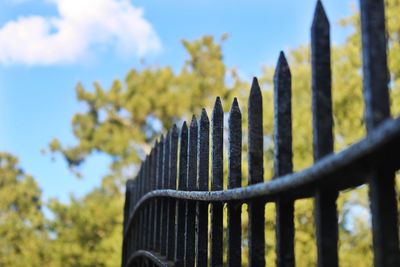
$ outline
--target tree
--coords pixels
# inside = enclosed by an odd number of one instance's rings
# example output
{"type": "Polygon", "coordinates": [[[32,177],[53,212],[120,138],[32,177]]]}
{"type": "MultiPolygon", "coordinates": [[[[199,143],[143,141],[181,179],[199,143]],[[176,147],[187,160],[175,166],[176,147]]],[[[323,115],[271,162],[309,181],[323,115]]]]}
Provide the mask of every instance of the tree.
{"type": "Polygon", "coordinates": [[[52,266],[115,266],[120,265],[122,237],[122,205],[123,201],[120,189],[116,187],[114,183],[108,183],[111,179],[105,178],[101,187],[96,189],[80,199],[71,196],[70,203],[64,204],[54,199],[49,204],[49,208],[54,213],[54,218],[50,224],[51,233],[56,237],[52,244],[52,266]]]}
{"type": "Polygon", "coordinates": [[[42,211],[42,207],[41,192],[33,177],[27,174],[19,168],[17,158],[7,153],[2,152],[0,155],[0,234],[0,266],[48,266],[49,262],[49,256],[47,253],[47,245],[48,237],[46,229],[45,220],[42,211]]]}

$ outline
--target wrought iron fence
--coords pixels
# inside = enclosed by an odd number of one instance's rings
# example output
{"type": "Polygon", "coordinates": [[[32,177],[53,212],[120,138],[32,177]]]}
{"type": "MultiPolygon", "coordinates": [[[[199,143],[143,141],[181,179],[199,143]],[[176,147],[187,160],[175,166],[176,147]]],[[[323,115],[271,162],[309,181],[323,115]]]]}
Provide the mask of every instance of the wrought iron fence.
{"type": "Polygon", "coordinates": [[[211,123],[211,188],[209,188],[210,122],[204,109],[198,122],[194,116],[189,126],[184,123],[180,130],[175,126],[157,142],[142,164],[137,179],[127,181],[124,217],[124,229],[122,266],[223,266],[223,205],[227,205],[227,259],[225,265],[230,266],[242,266],[241,207],[244,202],[248,205],[248,261],[250,266],[265,266],[265,204],[272,202],[276,204],[276,248],[277,266],[295,266],[294,241],[294,201],[304,198],[315,198],[315,222],[318,258],[318,266],[338,266],[338,222],[336,202],[339,191],[368,183],[372,224],[374,265],[379,267],[400,266],[398,221],[394,173],[400,166],[398,151],[400,150],[400,118],[392,119],[390,115],[384,9],[384,0],[360,0],[361,15],[363,68],[363,89],[365,104],[365,122],[368,134],[365,138],[339,153],[333,154],[333,123],[331,101],[330,25],[321,3],[318,1],[311,29],[312,75],[312,100],[314,165],[300,172],[292,173],[291,74],[284,53],[280,54],[274,78],[274,137],[275,147],[273,180],[264,183],[263,156],[263,142],[262,93],[255,77],[252,84],[248,104],[248,186],[241,188],[242,172],[242,116],[236,98],[229,113],[228,130],[228,190],[223,190],[223,156],[224,112],[219,97],[215,102],[211,123]]]}

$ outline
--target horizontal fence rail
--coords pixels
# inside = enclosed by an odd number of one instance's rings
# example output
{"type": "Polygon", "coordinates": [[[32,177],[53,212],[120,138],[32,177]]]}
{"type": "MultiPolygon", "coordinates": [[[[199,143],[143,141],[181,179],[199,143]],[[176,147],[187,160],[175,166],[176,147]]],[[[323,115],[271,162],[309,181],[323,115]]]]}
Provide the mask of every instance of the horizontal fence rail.
{"type": "Polygon", "coordinates": [[[242,115],[236,97],[229,112],[228,131],[224,132],[224,112],[220,98],[216,99],[210,120],[204,108],[198,121],[194,115],[189,125],[184,122],[180,130],[175,126],[157,141],[149,154],[143,162],[136,178],[127,182],[124,212],[122,266],[242,266],[242,204],[248,204],[248,234],[247,241],[249,266],[265,266],[265,204],[276,203],[276,266],[295,266],[294,237],[294,204],[297,199],[313,198],[315,203],[314,210],[318,266],[338,266],[338,219],[336,203],[339,191],[366,184],[369,188],[374,258],[374,265],[380,267],[400,267],[398,220],[394,174],[400,167],[400,118],[392,119],[390,115],[384,8],[384,0],[360,0],[363,65],[363,90],[365,102],[365,122],[368,134],[364,139],[338,153],[333,154],[333,124],[331,82],[330,26],[321,1],[317,1],[311,32],[312,95],[313,148],[314,164],[309,168],[293,173],[291,86],[291,75],[289,65],[283,53],[279,55],[274,78],[274,175],[270,181],[264,183],[263,116],[262,91],[255,77],[252,83],[248,105],[247,151],[248,171],[248,185],[242,188],[242,115]],[[224,159],[224,134],[228,134],[228,159],[224,159]],[[223,164],[227,164],[227,190],[224,190],[223,164]],[[225,232],[223,210],[225,204],[227,208],[227,227],[225,232]],[[224,235],[226,239],[226,259],[224,259],[224,235]]]}

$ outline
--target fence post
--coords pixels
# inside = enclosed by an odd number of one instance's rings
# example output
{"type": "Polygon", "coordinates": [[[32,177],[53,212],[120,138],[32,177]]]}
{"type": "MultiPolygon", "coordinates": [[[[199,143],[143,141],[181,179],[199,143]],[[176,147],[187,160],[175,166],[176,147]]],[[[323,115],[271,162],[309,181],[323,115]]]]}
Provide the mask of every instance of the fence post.
{"type": "MultiPolygon", "coordinates": [[[[197,153],[198,131],[198,126],[197,121],[195,116],[193,115],[189,130],[188,152],[187,191],[196,191],[197,161],[197,153]]],[[[186,201],[186,219],[185,232],[186,236],[185,243],[185,267],[191,267],[195,265],[195,226],[196,206],[196,202],[192,201],[186,201]]]]}
{"type": "MultiPolygon", "coordinates": [[[[242,157],[242,115],[236,98],[235,97],[230,110],[228,125],[229,123],[229,132],[228,163],[228,188],[231,189],[241,187],[242,171],[241,163],[242,157]]],[[[239,202],[231,202],[227,204],[228,214],[228,223],[227,236],[228,244],[227,253],[228,251],[227,260],[227,265],[230,267],[240,267],[242,262],[241,255],[241,212],[242,204],[239,202]]]]}
{"type": "MultiPolygon", "coordinates": [[[[162,211],[161,206],[162,200],[160,199],[156,199],[156,217],[155,224],[156,222],[155,231],[155,243],[156,251],[159,252],[161,251],[161,222],[162,224],[161,215],[162,211]]],[[[162,134],[159,143],[158,151],[157,168],[156,188],[161,190],[162,186],[162,175],[163,165],[164,143],[164,138],[162,134]]]]}
{"type": "MultiPolygon", "coordinates": [[[[365,121],[368,133],[378,126],[381,122],[390,117],[390,113],[389,92],[388,88],[389,76],[387,65],[386,49],[387,44],[385,26],[384,0],[360,0],[361,16],[362,43],[363,65],[363,89],[365,104],[365,121]]],[[[399,240],[398,233],[398,217],[396,196],[395,189],[395,175],[393,171],[388,171],[381,167],[379,162],[384,160],[384,156],[376,159],[376,167],[369,179],[369,187],[370,205],[372,216],[372,224],[374,255],[374,264],[378,267],[383,267],[400,266],[399,240]]]]}
{"type": "MultiPolygon", "coordinates": [[[[212,191],[223,190],[223,111],[221,101],[219,97],[216,98],[212,116],[212,170],[211,189],[212,191]]],[[[223,203],[215,202],[211,204],[211,250],[210,263],[212,267],[217,266],[222,266],[223,260],[223,203]]]]}
{"type": "MultiPolygon", "coordinates": [[[[281,52],[278,61],[274,77],[274,141],[275,145],[274,162],[274,178],[293,172],[292,155],[292,143],[291,88],[291,75],[289,67],[283,52],[281,52]]],[[[276,203],[276,242],[277,266],[282,267],[295,267],[294,244],[294,202],[291,198],[283,196],[276,203]]]]}
{"type": "MultiPolygon", "coordinates": [[[[330,27],[328,19],[322,5],[320,0],[317,3],[311,30],[312,70],[312,102],[313,124],[313,149],[314,161],[317,161],[323,157],[333,152],[333,134],[332,129],[333,125],[331,91],[331,70],[330,47],[330,27]]],[[[338,267],[338,250],[337,246],[338,240],[338,229],[336,199],[338,195],[337,191],[322,188],[317,190],[315,197],[315,216],[318,258],[318,267],[327,266],[338,267]]]]}
{"type": "MultiPolygon", "coordinates": [[[[178,131],[176,125],[173,125],[170,136],[170,147],[169,170],[169,178],[168,189],[176,190],[177,168],[177,159],[178,131]]],[[[167,257],[170,261],[174,259],[175,249],[175,231],[176,223],[175,219],[176,213],[176,201],[173,199],[168,199],[168,226],[167,257]]]]}
{"type": "MultiPolygon", "coordinates": [[[[201,115],[199,129],[199,135],[198,158],[199,164],[198,168],[197,191],[208,191],[209,173],[209,121],[206,110],[203,108],[201,115]]],[[[197,230],[197,243],[196,248],[197,262],[197,266],[207,266],[208,258],[208,203],[202,202],[197,202],[197,214],[196,218],[197,230]]]]}
{"type": "MultiPolygon", "coordinates": [[[[150,249],[154,251],[156,247],[155,242],[155,229],[156,215],[157,217],[156,210],[156,201],[152,200],[150,204],[151,205],[151,209],[150,230],[150,249]]],[[[153,154],[151,162],[151,191],[156,190],[156,174],[157,168],[158,148],[158,141],[156,141],[154,145],[153,154]]]]}
{"type": "MultiPolygon", "coordinates": [[[[166,255],[167,249],[167,242],[168,238],[167,234],[168,214],[168,199],[166,198],[162,198],[161,201],[161,236],[161,255],[166,255]]],[[[162,185],[162,189],[168,189],[169,175],[169,163],[170,141],[170,130],[168,130],[167,134],[164,140],[164,147],[163,164],[162,185]]]]}
{"type": "MultiPolygon", "coordinates": [[[[263,177],[264,172],[263,167],[263,117],[262,96],[260,87],[256,78],[254,78],[251,88],[248,106],[248,153],[249,185],[263,182],[264,178],[263,177]]],[[[249,248],[249,267],[260,267],[265,266],[265,235],[264,231],[265,215],[265,202],[258,200],[253,200],[249,202],[249,232],[248,236],[249,248]]]]}
{"type": "MultiPolygon", "coordinates": [[[[186,202],[183,200],[178,200],[176,204],[177,217],[177,221],[175,235],[175,263],[176,267],[184,267],[185,237],[185,212],[186,202]]],[[[186,181],[188,167],[187,164],[188,154],[187,156],[188,148],[188,130],[186,122],[184,122],[181,129],[180,135],[179,169],[178,186],[178,190],[185,191],[187,190],[186,181]]]]}

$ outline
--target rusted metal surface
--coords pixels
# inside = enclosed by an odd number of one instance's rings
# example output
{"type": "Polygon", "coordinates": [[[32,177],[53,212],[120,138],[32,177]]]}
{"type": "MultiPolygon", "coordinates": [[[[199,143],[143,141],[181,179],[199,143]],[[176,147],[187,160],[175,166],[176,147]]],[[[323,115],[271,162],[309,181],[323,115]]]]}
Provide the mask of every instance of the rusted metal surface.
{"type": "MultiPolygon", "coordinates": [[[[318,0],[311,29],[311,47],[312,69],[312,105],[313,127],[313,150],[314,162],[316,162],[325,156],[333,153],[333,124],[332,103],[331,80],[331,62],[330,39],[330,25],[321,1],[318,0]]],[[[329,266],[334,267],[338,267],[338,222],[336,200],[338,196],[338,192],[329,188],[317,189],[315,196],[315,208],[314,213],[316,228],[316,232],[318,260],[317,263],[319,267],[329,266]]]]}
{"type": "MultiPolygon", "coordinates": [[[[235,98],[232,104],[229,116],[229,129],[228,168],[228,189],[232,189],[241,187],[242,173],[242,168],[241,164],[242,160],[242,116],[237,99],[235,98]]],[[[231,202],[227,204],[228,215],[227,234],[227,265],[230,267],[240,267],[242,262],[241,253],[242,253],[241,246],[242,241],[241,230],[241,213],[242,203],[238,202],[231,202]]]]}
{"type": "MultiPolygon", "coordinates": [[[[215,102],[212,117],[212,166],[211,189],[213,191],[223,190],[223,119],[224,115],[220,98],[218,97],[215,102]]],[[[211,206],[211,232],[210,236],[211,242],[210,265],[213,267],[222,266],[223,260],[223,203],[215,202],[211,206]]]]}
{"type": "MultiPolygon", "coordinates": [[[[292,129],[291,86],[291,73],[286,58],[281,51],[278,61],[274,77],[274,141],[275,145],[274,160],[274,176],[277,178],[286,174],[292,173],[293,169],[292,156],[293,158],[292,145],[292,129]]],[[[276,245],[277,267],[295,267],[294,242],[294,202],[291,197],[283,196],[276,201],[276,245]]]]}
{"type": "MultiPolygon", "coordinates": [[[[198,165],[197,188],[198,191],[209,191],[209,145],[210,125],[209,121],[208,116],[205,109],[203,109],[200,119],[199,128],[199,134],[198,165]]],[[[196,246],[197,266],[207,266],[208,262],[208,219],[206,220],[208,217],[208,203],[198,202],[197,205],[197,211],[196,222],[197,226],[196,239],[196,246]]]]}
{"type": "MultiPolygon", "coordinates": [[[[386,48],[387,44],[386,37],[385,23],[384,0],[360,0],[362,41],[363,67],[363,90],[365,102],[365,119],[368,135],[390,116],[389,89],[388,90],[389,74],[387,64],[386,48]]],[[[374,256],[374,264],[378,267],[389,267],[400,266],[399,243],[398,216],[396,195],[395,188],[395,172],[384,167],[385,158],[376,158],[375,163],[376,167],[368,178],[369,186],[370,206],[372,218],[372,225],[374,256]]]]}
{"type": "MultiPolygon", "coordinates": [[[[248,106],[248,170],[248,184],[253,185],[259,183],[263,183],[264,179],[263,154],[263,115],[262,96],[260,87],[256,78],[254,78],[250,91],[248,106]]],[[[264,229],[265,219],[264,202],[258,198],[248,203],[249,225],[248,239],[249,247],[249,267],[258,266],[265,266],[265,233],[264,229]]]]}

